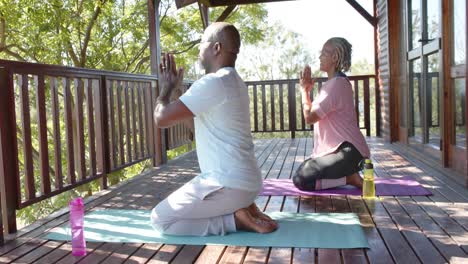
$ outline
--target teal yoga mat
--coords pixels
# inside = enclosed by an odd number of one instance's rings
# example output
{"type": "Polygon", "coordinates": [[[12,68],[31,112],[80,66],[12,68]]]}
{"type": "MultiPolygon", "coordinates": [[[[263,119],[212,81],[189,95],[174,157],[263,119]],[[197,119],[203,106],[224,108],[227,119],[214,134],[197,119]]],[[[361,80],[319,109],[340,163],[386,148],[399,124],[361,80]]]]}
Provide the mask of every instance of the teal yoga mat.
{"type": "MultiPolygon", "coordinates": [[[[353,213],[300,213],[278,212],[268,213],[271,217],[277,220],[279,224],[278,230],[269,234],[262,234],[247,232],[237,232],[222,236],[195,237],[191,236],[172,236],[164,235],[153,229],[150,223],[150,210],[121,210],[110,209],[106,210],[97,210],[85,215],[85,237],[87,241],[100,242],[181,244],[194,245],[221,245],[267,247],[290,247],[313,248],[365,248],[369,247],[357,215],[353,213]]],[[[53,229],[46,235],[46,239],[55,240],[70,240],[70,227],[58,227],[53,229]]]]}

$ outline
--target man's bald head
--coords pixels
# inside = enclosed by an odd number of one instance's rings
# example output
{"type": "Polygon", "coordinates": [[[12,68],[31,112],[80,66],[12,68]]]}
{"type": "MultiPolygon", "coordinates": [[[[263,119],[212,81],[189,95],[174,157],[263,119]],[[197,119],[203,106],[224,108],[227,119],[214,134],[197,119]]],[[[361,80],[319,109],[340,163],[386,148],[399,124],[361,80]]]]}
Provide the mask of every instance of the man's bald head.
{"type": "Polygon", "coordinates": [[[235,55],[237,55],[239,52],[241,44],[240,39],[240,35],[237,29],[232,25],[228,23],[224,22],[215,22],[206,28],[202,41],[217,42],[221,43],[222,48],[226,51],[235,55]]]}

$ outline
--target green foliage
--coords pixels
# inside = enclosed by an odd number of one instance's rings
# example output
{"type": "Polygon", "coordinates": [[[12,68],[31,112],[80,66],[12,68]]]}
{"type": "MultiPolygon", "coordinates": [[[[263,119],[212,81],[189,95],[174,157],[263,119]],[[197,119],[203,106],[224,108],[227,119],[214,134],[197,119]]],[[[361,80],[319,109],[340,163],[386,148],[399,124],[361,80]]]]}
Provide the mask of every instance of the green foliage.
{"type": "Polygon", "coordinates": [[[189,149],[189,145],[183,145],[177,148],[167,151],[167,154],[168,160],[172,160],[181,155],[195,149],[196,147],[195,141],[194,143],[193,141],[189,149]]]}
{"type": "Polygon", "coordinates": [[[241,75],[246,80],[263,80],[286,79],[298,78],[298,74],[303,68],[305,64],[315,64],[317,60],[307,49],[304,45],[303,38],[300,34],[286,29],[281,23],[277,22],[265,30],[265,35],[264,40],[254,45],[246,45],[241,52],[238,64],[238,68],[241,75]]]}
{"type": "MultiPolygon", "coordinates": [[[[97,1],[25,0],[16,0],[12,1],[0,0],[0,58],[34,62],[138,73],[149,73],[150,54],[149,50],[147,1],[101,0],[97,1]]],[[[160,6],[161,43],[162,51],[176,53],[179,65],[187,69],[186,77],[195,79],[194,65],[198,56],[197,46],[203,30],[199,10],[193,5],[176,11],[173,0],[162,0],[160,6]]],[[[240,29],[244,42],[252,44],[262,40],[267,12],[263,5],[243,5],[236,8],[227,20],[235,24],[240,29]]],[[[224,8],[214,8],[210,11],[212,22],[223,12],[224,8]]]]}

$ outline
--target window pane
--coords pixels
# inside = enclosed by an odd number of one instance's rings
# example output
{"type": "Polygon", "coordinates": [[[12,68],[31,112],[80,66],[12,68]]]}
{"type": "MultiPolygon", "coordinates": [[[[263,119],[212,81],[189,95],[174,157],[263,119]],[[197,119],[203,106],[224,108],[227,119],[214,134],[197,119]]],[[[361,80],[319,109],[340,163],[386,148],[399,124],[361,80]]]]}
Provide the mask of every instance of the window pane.
{"type": "Polygon", "coordinates": [[[453,4],[454,12],[453,24],[454,26],[454,64],[465,64],[466,48],[466,40],[465,36],[466,32],[466,0],[454,0],[454,6],[453,4]]]}
{"type": "Polygon", "coordinates": [[[454,118],[455,126],[455,145],[459,146],[466,149],[466,136],[467,138],[466,129],[466,124],[465,126],[466,118],[465,114],[466,104],[466,99],[465,78],[459,78],[455,80],[454,90],[454,94],[455,120],[454,118]]]}
{"type": "Polygon", "coordinates": [[[410,119],[410,127],[409,136],[415,140],[422,143],[423,139],[422,120],[422,101],[421,78],[421,59],[418,59],[410,62],[410,112],[411,110],[410,119]]]}
{"type": "Polygon", "coordinates": [[[439,53],[435,53],[427,57],[428,64],[427,65],[427,77],[428,79],[426,83],[427,108],[427,119],[429,134],[429,144],[436,146],[438,148],[440,148],[440,108],[439,71],[439,53]]]}
{"type": "Polygon", "coordinates": [[[421,38],[421,10],[420,1],[418,0],[410,0],[411,6],[411,19],[410,23],[412,24],[410,26],[411,30],[412,38],[410,50],[419,46],[420,45],[419,41],[421,38]]]}
{"type": "Polygon", "coordinates": [[[441,35],[439,34],[440,30],[439,25],[440,25],[439,21],[440,17],[440,0],[428,0],[427,5],[427,25],[428,39],[434,39],[439,37],[441,35]]]}

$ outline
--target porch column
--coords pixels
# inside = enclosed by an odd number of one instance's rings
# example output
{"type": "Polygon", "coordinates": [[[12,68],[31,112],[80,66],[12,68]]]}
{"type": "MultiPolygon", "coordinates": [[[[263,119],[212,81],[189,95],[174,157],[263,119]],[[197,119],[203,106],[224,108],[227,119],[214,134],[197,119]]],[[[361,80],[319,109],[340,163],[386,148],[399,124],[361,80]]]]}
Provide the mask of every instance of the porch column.
{"type": "MultiPolygon", "coordinates": [[[[151,74],[158,76],[159,71],[158,70],[161,58],[160,26],[159,14],[159,10],[160,0],[148,0],[148,11],[149,33],[150,57],[151,74]]],[[[154,138],[153,145],[154,150],[153,167],[167,162],[167,155],[166,136],[165,129],[159,129],[154,126],[154,122],[151,122],[151,126],[153,132],[151,136],[154,138]]],[[[159,81],[156,87],[151,87],[153,95],[151,99],[152,105],[152,109],[154,110],[156,103],[156,98],[159,93],[159,81]]]]}
{"type": "Polygon", "coordinates": [[[17,149],[16,126],[14,104],[13,75],[5,68],[0,68],[0,192],[2,213],[2,217],[6,233],[13,233],[17,231],[16,220],[16,209],[20,200],[19,179],[18,156],[17,149]]]}

